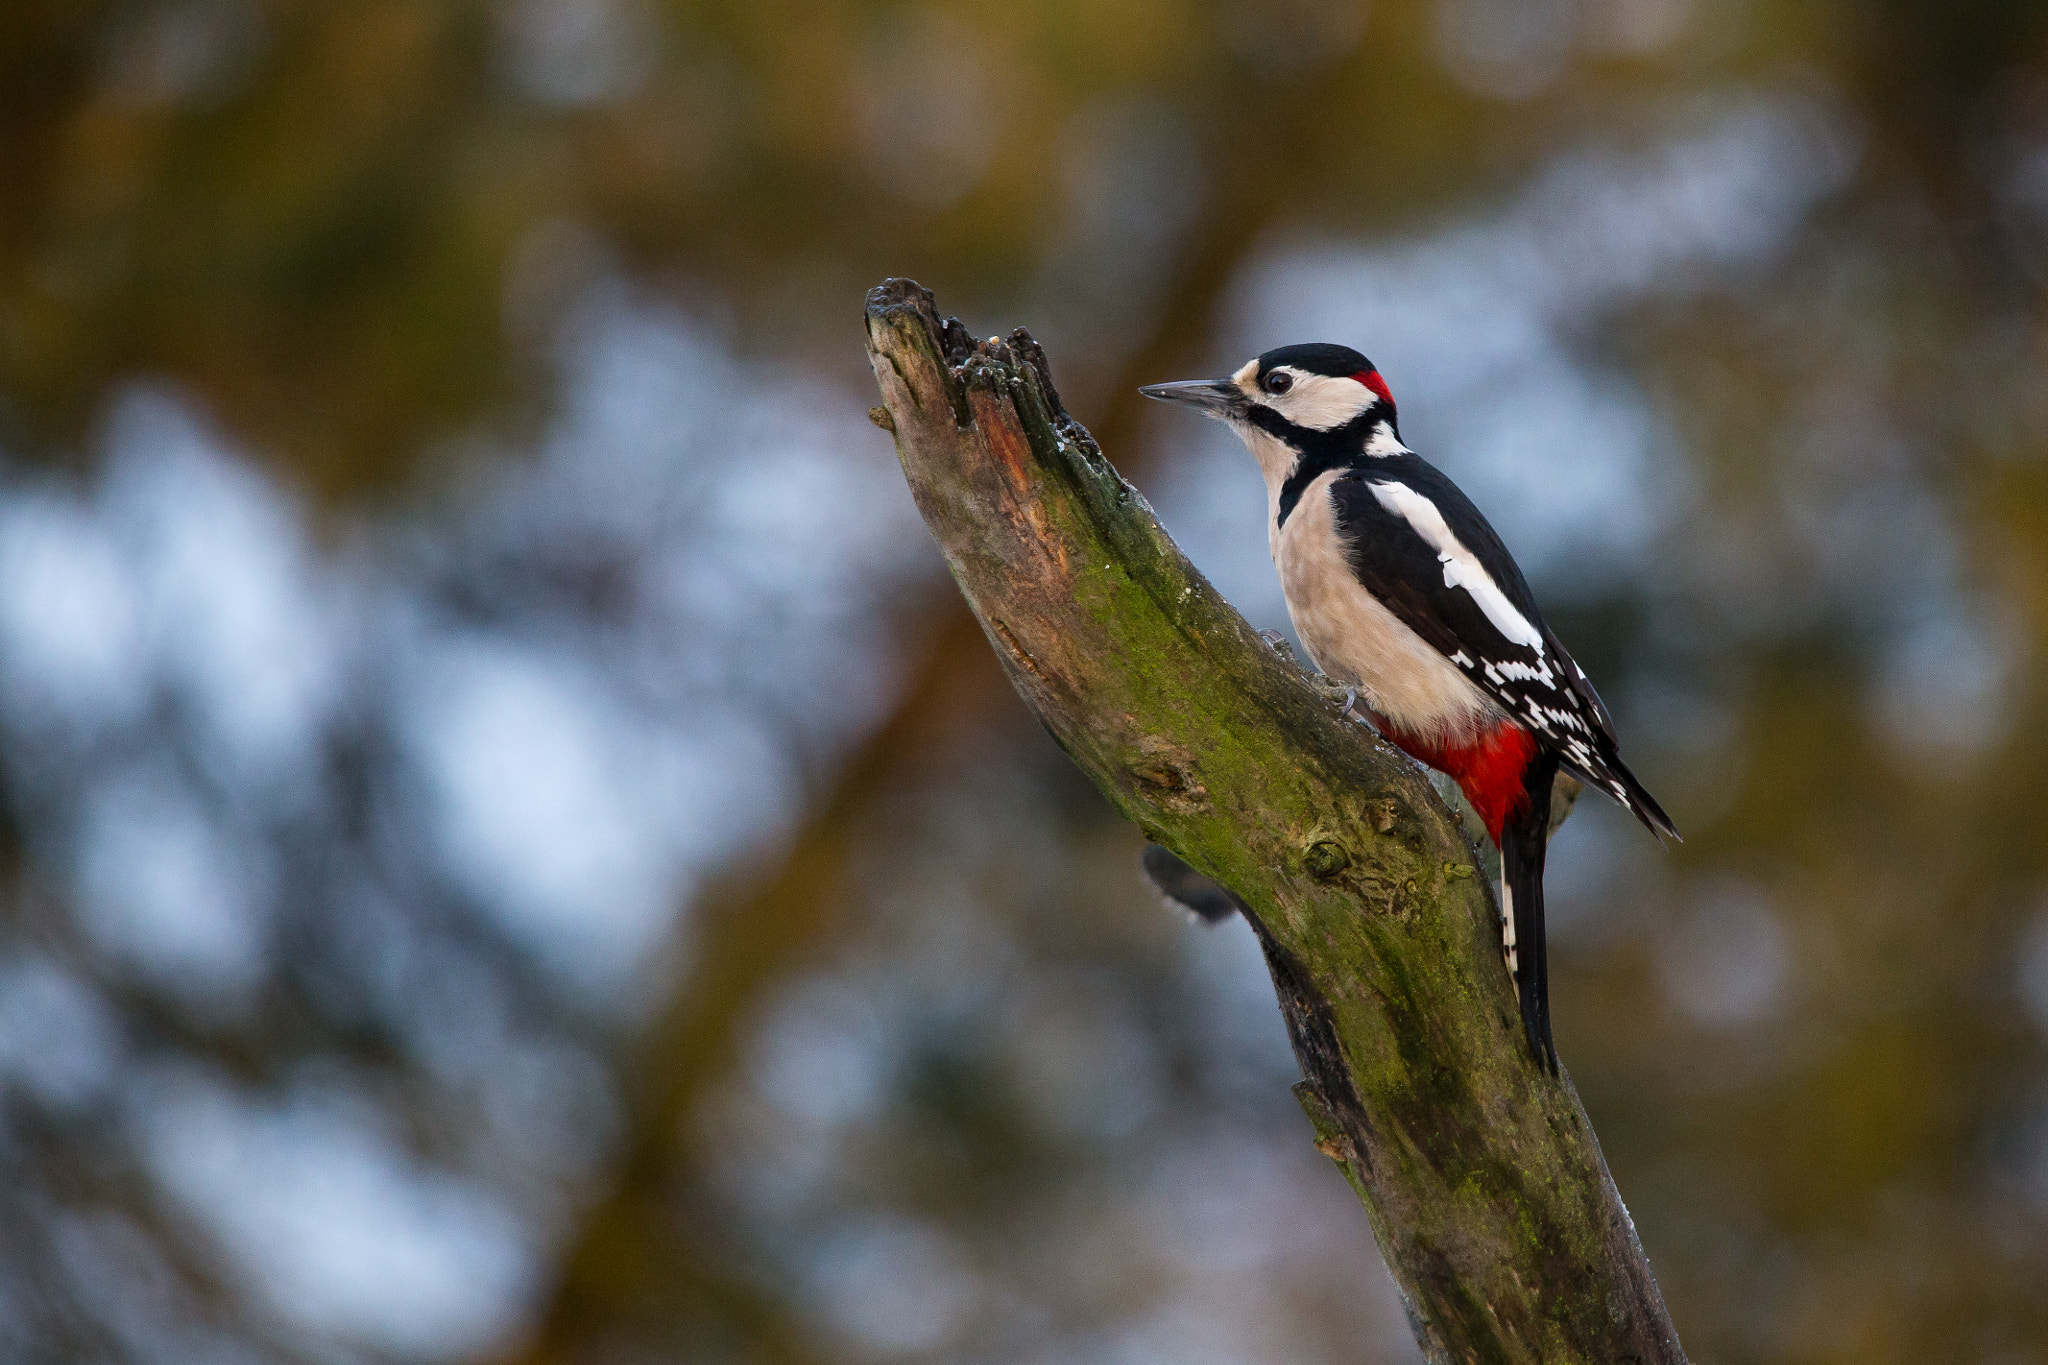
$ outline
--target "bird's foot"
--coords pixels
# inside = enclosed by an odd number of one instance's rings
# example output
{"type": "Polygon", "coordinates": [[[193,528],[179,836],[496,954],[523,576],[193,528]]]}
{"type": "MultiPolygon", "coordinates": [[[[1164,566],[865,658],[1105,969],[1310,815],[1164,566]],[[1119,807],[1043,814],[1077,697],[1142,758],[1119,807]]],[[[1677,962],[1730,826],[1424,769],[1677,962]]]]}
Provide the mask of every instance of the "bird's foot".
{"type": "Polygon", "coordinates": [[[1295,663],[1296,659],[1291,645],[1283,633],[1276,630],[1262,630],[1258,632],[1260,639],[1276,654],[1285,661],[1291,664],[1295,663]]]}
{"type": "Polygon", "coordinates": [[[1359,689],[1353,685],[1338,682],[1318,673],[1310,681],[1319,693],[1339,706],[1339,714],[1341,718],[1362,722],[1370,719],[1359,706],[1359,689]]]}

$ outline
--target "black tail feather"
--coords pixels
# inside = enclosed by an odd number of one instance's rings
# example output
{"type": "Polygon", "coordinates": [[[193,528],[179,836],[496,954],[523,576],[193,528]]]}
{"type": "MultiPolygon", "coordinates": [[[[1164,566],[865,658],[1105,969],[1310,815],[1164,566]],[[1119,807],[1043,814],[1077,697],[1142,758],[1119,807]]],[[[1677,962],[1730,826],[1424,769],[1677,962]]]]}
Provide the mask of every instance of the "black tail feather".
{"type": "Polygon", "coordinates": [[[1557,765],[1555,758],[1538,758],[1525,776],[1528,799],[1503,826],[1500,842],[1503,908],[1514,935],[1511,965],[1517,987],[1521,1013],[1529,1046],[1539,1065],[1556,1075],[1558,1067],[1549,1014],[1543,888],[1552,783],[1557,765]]]}

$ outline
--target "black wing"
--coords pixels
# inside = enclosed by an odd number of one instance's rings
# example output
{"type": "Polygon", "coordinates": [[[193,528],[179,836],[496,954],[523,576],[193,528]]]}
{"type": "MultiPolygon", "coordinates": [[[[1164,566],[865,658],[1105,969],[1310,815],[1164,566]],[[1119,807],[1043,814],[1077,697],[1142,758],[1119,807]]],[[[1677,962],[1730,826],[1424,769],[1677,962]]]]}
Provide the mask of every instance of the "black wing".
{"type": "Polygon", "coordinates": [[[1518,565],[1490,524],[1455,484],[1418,456],[1373,457],[1329,485],[1350,563],[1362,585],[1404,623],[1451,661],[1510,717],[1545,739],[1569,772],[1628,807],[1656,833],[1676,836],[1668,818],[1620,760],[1611,718],[1593,686],[1544,621],[1518,565]],[[1388,505],[1381,492],[1397,485],[1434,509],[1457,544],[1467,550],[1542,646],[1511,637],[1484,607],[1478,593],[1447,581],[1443,552],[1411,514],[1421,505],[1406,497],[1394,498],[1404,511],[1388,505]]]}

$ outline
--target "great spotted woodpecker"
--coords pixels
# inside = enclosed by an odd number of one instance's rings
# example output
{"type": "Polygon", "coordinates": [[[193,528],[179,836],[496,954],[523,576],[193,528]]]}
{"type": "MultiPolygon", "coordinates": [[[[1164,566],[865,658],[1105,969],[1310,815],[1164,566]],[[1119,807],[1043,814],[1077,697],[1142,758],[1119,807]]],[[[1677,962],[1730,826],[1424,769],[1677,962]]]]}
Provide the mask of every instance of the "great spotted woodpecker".
{"type": "Polygon", "coordinates": [[[1560,768],[1621,802],[1661,838],[1677,836],[1670,819],[1619,758],[1611,718],[1589,680],[1544,622],[1521,572],[1494,529],[1452,481],[1402,444],[1391,392],[1371,362],[1346,346],[1310,343],[1268,351],[1225,378],[1147,386],[1144,395],[1188,405],[1231,426],[1258,459],[1269,493],[1269,543],[1295,630],[1315,663],[1333,680],[1357,688],[1380,732],[1409,755],[1455,779],[1501,854],[1500,908],[1505,956],[1517,985],[1528,1044],[1540,1064],[1557,1070],[1548,1009],[1542,883],[1553,779],[1560,768]]]}

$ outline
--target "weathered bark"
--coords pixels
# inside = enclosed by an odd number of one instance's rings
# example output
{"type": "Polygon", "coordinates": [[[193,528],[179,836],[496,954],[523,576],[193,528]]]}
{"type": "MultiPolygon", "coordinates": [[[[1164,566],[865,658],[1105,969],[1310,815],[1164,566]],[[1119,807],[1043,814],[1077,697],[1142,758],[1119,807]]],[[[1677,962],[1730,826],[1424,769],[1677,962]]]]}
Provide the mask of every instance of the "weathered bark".
{"type": "Polygon", "coordinates": [[[977,345],[911,281],[889,281],[868,296],[868,348],[906,476],[961,589],[1020,694],[1115,806],[1161,844],[1241,896],[1265,952],[1305,1081],[1297,1089],[1321,1149],[1337,1161],[1365,1207],[1429,1358],[1438,1361],[1682,1362],[1685,1357],[1570,1081],[1546,1077],[1530,1060],[1498,942],[1495,911],[1458,822],[1417,768],[1336,709],[1266,645],[1180,554],[1144,502],[1061,408],[1039,348],[1025,333],[977,345]]]}

